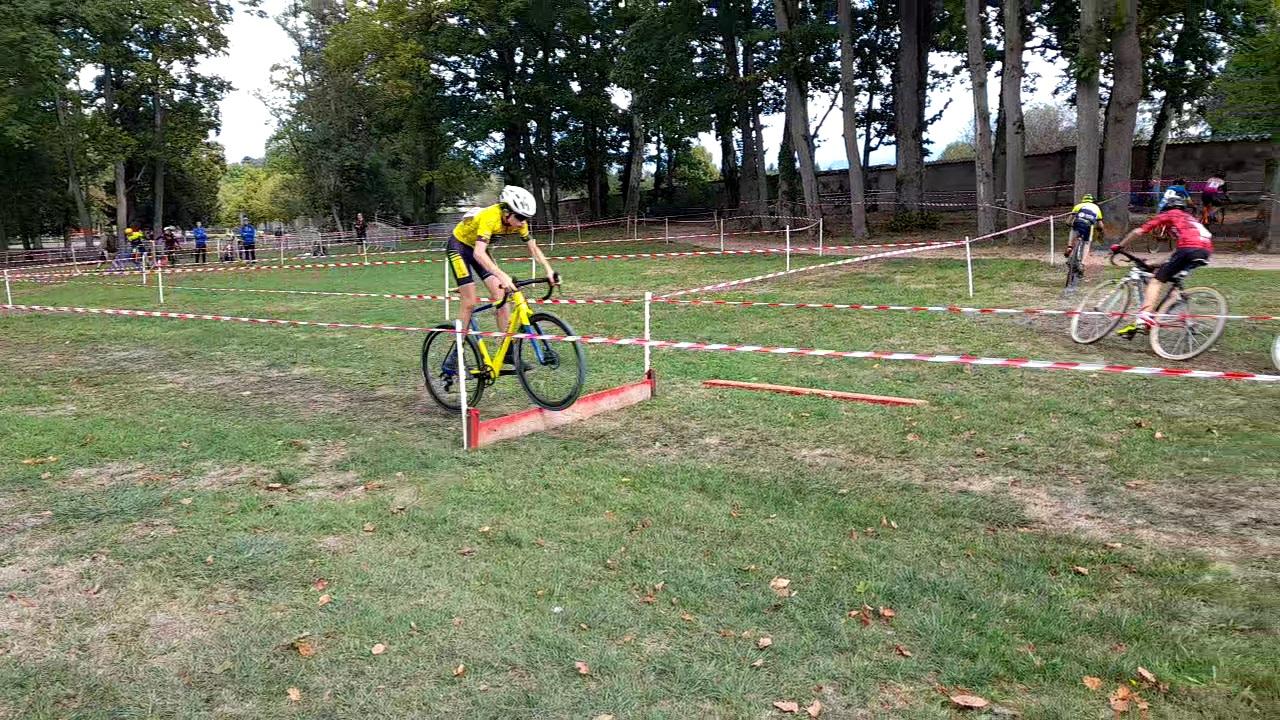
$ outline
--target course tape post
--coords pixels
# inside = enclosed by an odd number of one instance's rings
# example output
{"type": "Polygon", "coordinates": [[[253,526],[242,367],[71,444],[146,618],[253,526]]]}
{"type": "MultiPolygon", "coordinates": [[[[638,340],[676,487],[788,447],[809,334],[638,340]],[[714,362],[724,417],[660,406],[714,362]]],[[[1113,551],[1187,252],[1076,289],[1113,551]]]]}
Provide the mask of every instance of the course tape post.
{"type": "MultiPolygon", "coordinates": [[[[776,346],[748,345],[582,335],[563,336],[547,334],[516,333],[509,336],[521,339],[660,348],[689,351],[763,354],[779,356],[787,355],[980,366],[1006,367],[1176,378],[1242,380],[1265,383],[1280,383],[1280,376],[1240,371],[1225,371],[1133,366],[1129,365],[960,355],[940,355],[879,351],[844,351],[776,346]]],[[[119,316],[226,322],[283,326],[314,327],[330,329],[362,329],[417,333],[444,332],[453,334],[457,331],[446,329],[382,324],[308,321],[303,320],[259,318],[161,311],[7,304],[0,305],[0,309],[23,312],[119,316]]],[[[482,337],[502,338],[509,335],[503,332],[469,330],[467,334],[482,337]]]]}

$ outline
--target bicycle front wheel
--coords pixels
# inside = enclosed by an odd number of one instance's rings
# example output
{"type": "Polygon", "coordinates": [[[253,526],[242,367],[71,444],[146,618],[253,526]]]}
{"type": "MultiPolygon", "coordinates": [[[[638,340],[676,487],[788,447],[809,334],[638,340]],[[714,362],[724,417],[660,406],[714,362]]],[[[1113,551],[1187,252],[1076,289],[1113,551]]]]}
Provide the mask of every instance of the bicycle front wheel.
{"type": "MultiPolygon", "coordinates": [[[[453,325],[443,324],[434,329],[444,332],[430,332],[424,340],[422,352],[422,370],[427,390],[435,402],[445,409],[456,412],[460,409],[463,383],[459,379],[456,342],[453,325]]],[[[478,405],[484,389],[484,368],[476,341],[472,336],[464,336],[463,341],[463,354],[468,378],[465,386],[469,407],[478,405]]]]}
{"type": "MultiPolygon", "coordinates": [[[[517,338],[513,344],[517,378],[532,401],[539,406],[551,410],[563,410],[572,405],[578,398],[585,382],[586,370],[585,354],[579,342],[517,338]]],[[[524,331],[536,335],[574,336],[573,330],[559,318],[548,313],[534,313],[524,331]]]]}
{"type": "Polygon", "coordinates": [[[1092,344],[1102,339],[1118,326],[1131,305],[1133,298],[1131,286],[1123,280],[1109,280],[1088,291],[1077,307],[1070,323],[1070,331],[1073,341],[1082,344],[1092,344]]]}
{"type": "Polygon", "coordinates": [[[1083,260],[1086,244],[1084,240],[1080,238],[1067,261],[1067,275],[1065,289],[1070,290],[1076,286],[1084,276],[1084,267],[1083,260]]]}
{"type": "Polygon", "coordinates": [[[1179,361],[1193,358],[1208,350],[1220,337],[1226,325],[1227,304],[1225,299],[1216,289],[1205,287],[1185,289],[1171,296],[1158,311],[1157,324],[1150,330],[1150,341],[1152,349],[1156,354],[1166,359],[1179,361]]]}

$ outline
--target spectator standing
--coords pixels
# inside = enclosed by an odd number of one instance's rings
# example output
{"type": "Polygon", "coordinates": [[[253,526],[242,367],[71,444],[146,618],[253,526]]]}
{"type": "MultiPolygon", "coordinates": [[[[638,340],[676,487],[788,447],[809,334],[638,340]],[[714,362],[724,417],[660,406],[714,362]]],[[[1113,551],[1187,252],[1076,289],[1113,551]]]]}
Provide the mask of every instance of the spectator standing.
{"type": "Polygon", "coordinates": [[[252,224],[246,220],[243,224],[240,230],[240,236],[243,249],[243,259],[249,262],[256,262],[256,230],[252,224]]]}
{"type": "Polygon", "coordinates": [[[201,221],[197,221],[196,226],[193,231],[194,245],[194,262],[201,264],[207,263],[207,246],[208,236],[207,231],[203,226],[201,221]]]}
{"type": "Polygon", "coordinates": [[[355,231],[357,244],[359,249],[363,251],[367,237],[367,223],[362,213],[358,213],[353,227],[355,231]]]}
{"type": "Polygon", "coordinates": [[[172,267],[177,264],[177,251],[180,245],[176,228],[172,226],[166,226],[163,231],[163,241],[165,254],[168,266],[172,267]]]}

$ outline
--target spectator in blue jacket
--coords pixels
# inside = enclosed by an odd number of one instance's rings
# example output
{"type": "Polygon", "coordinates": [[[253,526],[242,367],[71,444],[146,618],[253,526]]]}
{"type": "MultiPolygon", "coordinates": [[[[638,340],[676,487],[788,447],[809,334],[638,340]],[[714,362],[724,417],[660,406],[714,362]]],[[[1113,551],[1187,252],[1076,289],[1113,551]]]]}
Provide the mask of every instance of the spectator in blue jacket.
{"type": "Polygon", "coordinates": [[[195,262],[201,264],[207,263],[207,243],[208,237],[207,230],[203,227],[202,222],[197,221],[196,226],[192,232],[194,243],[195,252],[194,257],[195,262]]]}
{"type": "Polygon", "coordinates": [[[246,219],[240,230],[243,252],[243,259],[249,262],[256,262],[256,231],[253,225],[246,219]]]}

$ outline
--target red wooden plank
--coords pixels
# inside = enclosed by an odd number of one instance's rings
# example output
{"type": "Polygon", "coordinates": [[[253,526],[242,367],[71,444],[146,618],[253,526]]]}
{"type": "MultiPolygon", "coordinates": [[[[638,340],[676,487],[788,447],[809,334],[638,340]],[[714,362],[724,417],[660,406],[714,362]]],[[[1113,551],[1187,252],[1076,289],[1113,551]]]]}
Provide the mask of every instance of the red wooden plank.
{"type": "Polygon", "coordinates": [[[477,449],[501,441],[562,426],[606,412],[623,408],[650,399],[656,391],[656,379],[651,370],[645,380],[581,396],[571,407],[561,411],[551,411],[541,408],[534,408],[504,416],[481,421],[477,410],[470,410],[470,423],[468,439],[469,449],[477,449]]]}

